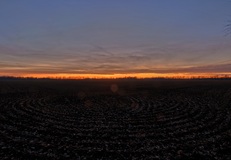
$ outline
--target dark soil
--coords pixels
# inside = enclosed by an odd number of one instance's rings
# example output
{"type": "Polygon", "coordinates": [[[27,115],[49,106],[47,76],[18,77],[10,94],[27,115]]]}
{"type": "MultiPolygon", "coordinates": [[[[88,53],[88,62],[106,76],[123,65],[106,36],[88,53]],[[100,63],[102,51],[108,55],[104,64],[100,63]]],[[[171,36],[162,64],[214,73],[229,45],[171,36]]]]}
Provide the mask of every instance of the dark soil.
{"type": "Polygon", "coordinates": [[[0,159],[106,159],[135,159],[139,160],[144,159],[218,159],[231,159],[231,80],[81,80],[77,81],[63,80],[0,80],[0,159]]]}

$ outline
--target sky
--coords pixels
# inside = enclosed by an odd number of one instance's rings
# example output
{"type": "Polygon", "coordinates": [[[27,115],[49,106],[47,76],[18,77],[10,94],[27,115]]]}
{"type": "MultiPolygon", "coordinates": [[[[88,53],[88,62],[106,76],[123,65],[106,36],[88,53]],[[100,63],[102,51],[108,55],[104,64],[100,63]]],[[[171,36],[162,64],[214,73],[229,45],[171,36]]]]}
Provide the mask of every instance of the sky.
{"type": "Polygon", "coordinates": [[[226,27],[231,21],[231,0],[225,0],[125,0],[36,0],[0,0],[0,76],[43,77],[56,77],[95,78],[100,77],[105,78],[130,77],[154,77],[189,76],[231,75],[231,29],[226,27]]]}

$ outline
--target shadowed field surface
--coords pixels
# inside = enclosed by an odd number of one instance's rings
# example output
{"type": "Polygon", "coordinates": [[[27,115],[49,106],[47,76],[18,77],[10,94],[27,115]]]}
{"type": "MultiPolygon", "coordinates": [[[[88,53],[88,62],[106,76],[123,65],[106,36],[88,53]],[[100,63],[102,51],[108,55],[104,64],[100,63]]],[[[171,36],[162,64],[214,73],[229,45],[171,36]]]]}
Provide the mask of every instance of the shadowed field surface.
{"type": "Polygon", "coordinates": [[[7,159],[106,159],[201,159],[231,159],[231,80],[225,80],[108,80],[90,80],[74,81],[42,80],[2,80],[0,83],[0,159],[7,159]]]}

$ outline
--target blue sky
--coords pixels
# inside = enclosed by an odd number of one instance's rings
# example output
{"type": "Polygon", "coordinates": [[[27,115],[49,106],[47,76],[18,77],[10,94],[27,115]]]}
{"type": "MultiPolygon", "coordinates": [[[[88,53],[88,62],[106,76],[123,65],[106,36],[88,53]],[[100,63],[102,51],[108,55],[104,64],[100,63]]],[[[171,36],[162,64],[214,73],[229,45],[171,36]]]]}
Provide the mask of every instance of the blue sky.
{"type": "Polygon", "coordinates": [[[49,1],[41,0],[30,0],[10,1],[4,0],[0,2],[0,17],[1,21],[0,30],[0,75],[20,75],[43,74],[62,75],[105,74],[109,75],[122,74],[175,74],[179,73],[190,74],[203,74],[207,73],[220,74],[231,74],[231,40],[230,36],[226,36],[227,32],[225,29],[231,18],[231,1],[227,0],[176,0],[172,1],[168,0],[129,0],[125,1],[119,0],[114,1],[110,0],[53,0],[49,1]]]}

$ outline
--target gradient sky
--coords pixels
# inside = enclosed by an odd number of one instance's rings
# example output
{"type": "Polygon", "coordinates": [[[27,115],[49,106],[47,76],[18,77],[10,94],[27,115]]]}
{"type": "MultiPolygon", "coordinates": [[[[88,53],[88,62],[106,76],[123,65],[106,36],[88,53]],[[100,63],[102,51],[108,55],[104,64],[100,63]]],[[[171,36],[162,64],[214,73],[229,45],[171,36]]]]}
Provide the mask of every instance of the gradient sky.
{"type": "Polygon", "coordinates": [[[220,75],[227,74],[231,75],[231,35],[226,36],[227,33],[226,26],[231,19],[231,0],[133,0],[42,0],[0,0],[0,75],[17,76],[34,76],[41,77],[54,76],[95,77],[99,76],[103,77],[136,76],[145,77],[152,76],[187,75],[220,75]]]}

